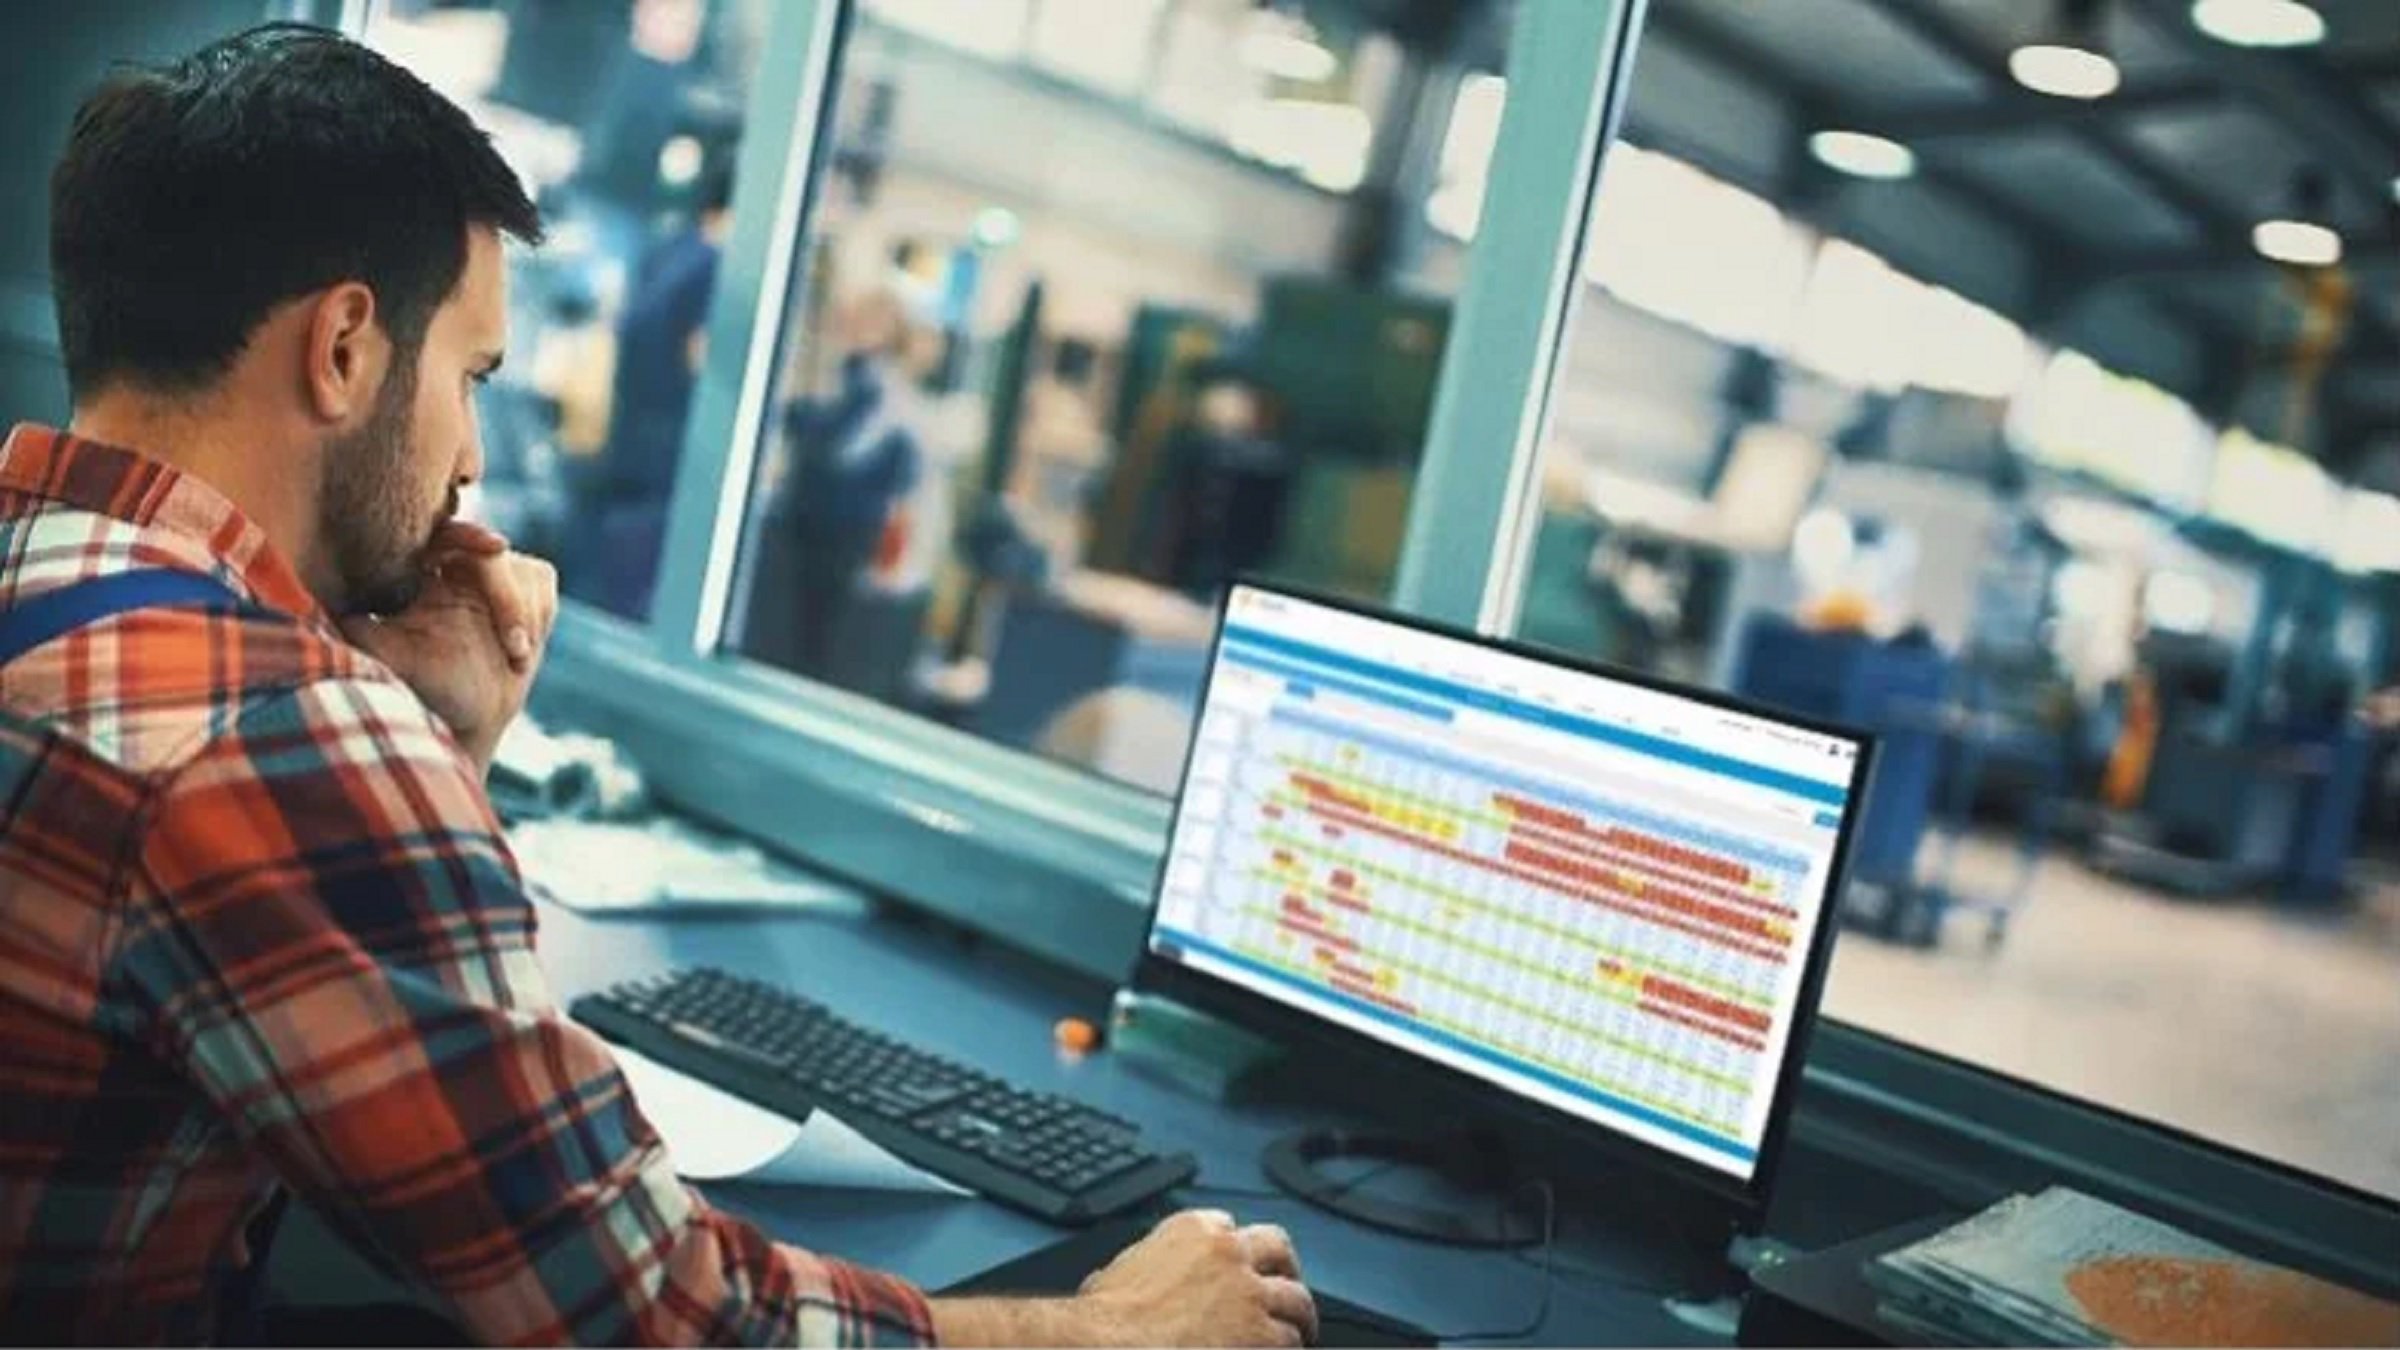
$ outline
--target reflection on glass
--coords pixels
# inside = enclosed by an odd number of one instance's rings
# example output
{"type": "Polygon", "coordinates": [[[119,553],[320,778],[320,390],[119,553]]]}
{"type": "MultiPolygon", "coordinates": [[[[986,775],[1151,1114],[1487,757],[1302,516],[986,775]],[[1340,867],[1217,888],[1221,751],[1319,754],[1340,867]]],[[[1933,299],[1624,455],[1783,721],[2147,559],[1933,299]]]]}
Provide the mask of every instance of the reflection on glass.
{"type": "MultiPolygon", "coordinates": [[[[1879,732],[1884,758],[1858,834],[1828,1007],[1844,1020],[2394,1196],[2400,1164],[2372,1123],[2399,1112],[2400,784],[2393,769],[2400,639],[2400,414],[2386,371],[2400,345],[2387,174],[2340,161],[2307,126],[2355,125],[2357,81],[2341,55],[2388,39],[2388,26],[2326,6],[2325,122],[2309,124],[2213,79],[2212,45],[2125,4],[2125,89],[2066,115],[2008,89],[2011,54],[2041,35],[2015,0],[1784,5],[1662,0],[1652,6],[1621,141],[1604,162],[1579,297],[1549,412],[1537,533],[1519,632],[1537,642],[1716,685],[1879,732]],[[2297,211],[2342,242],[2340,266],[2283,266],[2254,251],[2251,223],[2297,211]],[[1811,154],[1860,133],[1891,154],[1811,154]]],[[[1438,182],[1480,183],[1493,143],[1480,107],[1498,88],[1462,90],[1438,182]]],[[[1427,215],[1440,232],[1471,235],[1477,212],[1436,195],[1427,215]]]]}
{"type": "Polygon", "coordinates": [[[1019,15],[1024,42],[1003,44],[984,0],[868,0],[855,17],[831,110],[831,150],[802,254],[727,627],[740,654],[1158,792],[1173,787],[1222,589],[1246,572],[1355,595],[1378,596],[1390,585],[1461,259],[1457,247],[1417,224],[1445,128],[1428,99],[1393,95],[1470,59],[1441,34],[1408,48],[1345,5],[1041,0],[1019,15]]]}
{"type": "Polygon", "coordinates": [[[614,5],[543,0],[484,10],[399,0],[374,9],[365,39],[472,111],[538,198],[550,232],[545,248],[511,256],[512,358],[483,394],[487,514],[522,547],[556,560],[565,593],[636,620],[648,614],[727,221],[742,105],[764,6],[737,0],[641,0],[614,5]]]}

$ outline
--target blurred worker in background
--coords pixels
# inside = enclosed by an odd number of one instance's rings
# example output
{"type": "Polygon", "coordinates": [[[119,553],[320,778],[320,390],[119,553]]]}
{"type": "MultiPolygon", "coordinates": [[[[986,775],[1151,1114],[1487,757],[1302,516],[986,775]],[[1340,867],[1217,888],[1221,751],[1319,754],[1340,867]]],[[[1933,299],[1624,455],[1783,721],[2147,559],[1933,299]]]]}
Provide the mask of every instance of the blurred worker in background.
{"type": "Polygon", "coordinates": [[[858,608],[859,597],[878,575],[892,571],[909,550],[910,498],[924,472],[926,408],[915,385],[923,334],[898,288],[881,283],[837,306],[833,330],[843,353],[836,387],[824,396],[795,401],[784,414],[792,464],[769,508],[769,565],[777,569],[779,579],[759,592],[774,597],[784,612],[761,617],[761,634],[778,633],[768,658],[804,674],[828,675],[858,608]]]}
{"type": "Polygon", "coordinates": [[[1168,551],[1167,575],[1178,590],[1211,605],[1235,578],[1264,566],[1281,544],[1295,469],[1294,456],[1274,435],[1274,399],[1247,370],[1231,362],[1210,362],[1194,373],[1199,388],[1192,421],[1176,433],[1168,452],[1169,489],[1163,542],[1168,551]]]}
{"type": "Polygon", "coordinates": [[[598,519],[581,534],[593,552],[567,569],[570,592],[633,620],[648,618],[694,389],[706,351],[706,327],[730,215],[733,182],[728,154],[702,174],[694,213],[685,224],[651,246],[639,262],[618,328],[609,435],[599,471],[598,519]]]}

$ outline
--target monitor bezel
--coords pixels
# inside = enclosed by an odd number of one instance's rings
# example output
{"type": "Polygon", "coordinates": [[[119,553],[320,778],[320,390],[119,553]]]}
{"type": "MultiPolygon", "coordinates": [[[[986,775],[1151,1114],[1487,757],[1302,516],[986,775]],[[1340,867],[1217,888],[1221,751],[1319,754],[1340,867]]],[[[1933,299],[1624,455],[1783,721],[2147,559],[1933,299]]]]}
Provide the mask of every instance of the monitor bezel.
{"type": "Polygon", "coordinates": [[[1246,578],[1231,583],[1220,598],[1217,628],[1210,645],[1131,984],[1137,991],[1164,996],[1262,1033],[1290,1050],[1311,1043],[1354,1056],[1382,1057],[1407,1076],[1435,1086],[1461,1106],[1515,1120],[1730,1202],[1752,1217],[1763,1213],[1782,1159],[1802,1065],[1817,1022],[1858,819],[1870,778],[1876,743],[1869,733],[1715,691],[1703,690],[1607,664],[1295,586],[1246,578]],[[1827,876],[1826,907],[1809,940],[1792,1029],[1787,1037],[1755,1166],[1747,1178],[1714,1168],[1601,1122],[1517,1094],[1486,1078],[1434,1061],[1184,963],[1160,957],[1153,949],[1163,888],[1182,824],[1181,808],[1234,597],[1243,590],[1314,604],[1558,668],[1765,719],[1849,742],[1857,748],[1827,876]]]}

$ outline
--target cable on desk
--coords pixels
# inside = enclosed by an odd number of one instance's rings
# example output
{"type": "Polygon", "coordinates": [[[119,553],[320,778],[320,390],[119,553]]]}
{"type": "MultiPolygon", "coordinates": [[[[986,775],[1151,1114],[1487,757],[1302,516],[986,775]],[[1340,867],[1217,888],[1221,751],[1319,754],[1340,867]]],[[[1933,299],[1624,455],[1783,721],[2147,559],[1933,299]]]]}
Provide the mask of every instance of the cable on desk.
{"type": "Polygon", "coordinates": [[[1528,1189],[1537,1190],[1543,1201],[1542,1243],[1540,1247],[1543,1278],[1534,1312],[1525,1323],[1496,1329],[1456,1331],[1428,1329],[1430,1336],[1439,1343],[1452,1344],[1512,1340],[1536,1335],[1545,1327],[1552,1311],[1556,1281],[1555,1242],[1557,1233],[1558,1205],[1556,1188],[1547,1179],[1534,1179],[1503,1194],[1498,1201],[1500,1214],[1505,1216],[1509,1202],[1528,1189]]]}

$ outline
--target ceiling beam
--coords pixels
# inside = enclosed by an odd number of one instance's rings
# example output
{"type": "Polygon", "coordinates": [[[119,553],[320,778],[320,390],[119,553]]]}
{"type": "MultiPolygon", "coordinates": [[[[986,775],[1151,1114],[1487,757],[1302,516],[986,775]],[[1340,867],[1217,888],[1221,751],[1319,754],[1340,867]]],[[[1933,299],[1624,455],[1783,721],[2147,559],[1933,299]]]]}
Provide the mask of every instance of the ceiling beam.
{"type": "MultiPolygon", "coordinates": [[[[2217,75],[2155,78],[2126,85],[2102,100],[2085,101],[2047,97],[2011,87],[1980,98],[1933,97],[1885,106],[1878,115],[1885,124],[1909,128],[1909,139],[1921,142],[2072,128],[2081,123],[2118,123],[2153,115],[2171,115],[2245,106],[2217,75]]],[[[2400,49],[2363,55],[2336,55],[2319,59],[2325,77],[2356,85],[2400,81],[2400,49]]]]}
{"type": "MultiPolygon", "coordinates": [[[[2237,245],[2220,245],[2179,252],[2151,252],[2115,255],[2107,260],[2113,273],[2127,280],[2149,283],[2172,283],[2210,280],[2229,273],[2238,274],[2276,266],[2256,253],[2246,241],[2237,245]]],[[[2400,235],[2389,225],[2374,235],[2346,235],[2344,267],[2357,275],[2363,285],[2400,285],[2400,235]]]]}
{"type": "MultiPolygon", "coordinates": [[[[2248,247],[2246,230],[2221,206],[2212,203],[2204,229],[2216,239],[2200,253],[2183,255],[2180,265],[2162,266],[2147,258],[2130,258],[2086,246],[2016,199],[1939,161],[1920,159],[1918,180],[2002,226],[2038,252],[2031,311],[2016,315],[2029,331],[2054,340],[2080,303],[2101,289],[2121,283],[2218,274],[2231,267],[2263,265],[2248,247]]],[[[1792,108],[1799,139],[1815,126],[1846,125],[1875,129],[1841,89],[1809,71],[1792,69],[1752,41],[1681,5],[1660,5],[1650,12],[1655,35],[1743,80],[1781,93],[1792,108]]],[[[2247,328],[2159,285],[2146,285],[2141,300],[2201,344],[2204,360],[2223,364],[2252,349],[2257,341],[2247,328]]],[[[2361,305],[2349,345],[2354,360],[2400,348],[2400,329],[2372,307],[2361,305]]],[[[2379,263],[2390,245],[2370,240],[2360,260],[2379,263]]],[[[1819,218],[1816,204],[1783,202],[1803,218],[1819,218]]],[[[1646,120],[1638,107],[1628,109],[1629,125],[1638,130],[1646,120]]],[[[2213,390],[2221,401],[2235,395],[2235,388],[2213,390]]],[[[1891,0],[1914,11],[1921,0],[1891,0]]],[[[2213,389],[2191,390],[2206,399],[2213,389]]]]}
{"type": "MultiPolygon", "coordinates": [[[[1921,159],[1918,176],[1924,184],[1998,224],[2039,254],[2036,281],[2050,280],[2049,292],[2060,304],[2035,306],[2050,312],[2027,316],[2029,329],[2049,336],[2073,308],[2073,302],[2110,278],[2105,258],[2020,202],[1947,165],[1921,159]]],[[[1699,16],[1688,6],[1662,5],[1651,10],[1653,28],[1667,40],[1745,80],[1784,92],[1803,127],[1860,124],[1842,91],[1814,74],[1792,70],[1757,49],[1751,41],[1699,16]]],[[[2245,336],[2219,322],[2215,316],[2162,296],[2160,306],[2207,344],[2240,344],[2245,336]]],[[[1628,110],[1638,120],[1640,108],[1628,110]]]]}
{"type": "MultiPolygon", "coordinates": [[[[1793,146],[1803,147],[1810,132],[1833,125],[1867,128],[1845,92],[1814,73],[1791,68],[1769,56],[1748,39],[1728,31],[1689,6],[1668,4],[1651,9],[1651,27],[1671,43],[1753,84],[1782,94],[1794,112],[1793,146]]],[[[2050,222],[1942,164],[1920,162],[1920,178],[1964,200],[2020,236],[2023,243],[2055,258],[2070,259],[2080,254],[2085,247],[2050,222]]]]}
{"type": "Polygon", "coordinates": [[[2184,0],[2119,0],[2221,82],[2225,88],[2283,124],[2296,140],[2373,203],[2389,204],[2394,175],[2400,172],[2400,142],[2383,115],[2350,79],[2335,78],[2318,53],[2248,50],[2213,40],[2192,27],[2184,0]]]}
{"type": "MultiPolygon", "coordinates": [[[[2060,127],[2154,197],[2186,218],[2204,237],[2225,238],[2243,235],[2247,223],[2216,198],[2194,186],[2189,177],[2134,140],[2121,126],[2107,119],[2080,118],[2060,123],[2060,127]]],[[[2014,101],[2016,87],[2003,55],[1993,51],[1945,11],[1919,0],[1868,0],[1886,18],[1932,48],[1989,81],[1996,101],[2014,101]]],[[[1879,133],[1905,138],[1911,134],[1907,127],[1876,127],[1879,133]]]]}
{"type": "Polygon", "coordinates": [[[2224,102],[2222,86],[2212,79],[2178,79],[2122,88],[2104,100],[2085,101],[2053,98],[2008,87],[1971,99],[1943,98],[1891,104],[1878,113],[1884,123],[1908,128],[1910,138],[1919,141],[1961,139],[2052,130],[2072,130],[2084,124],[2109,124],[2142,114],[2201,111],[2224,102]]]}
{"type": "MultiPolygon", "coordinates": [[[[2193,184],[2187,175],[2132,138],[2118,122],[2085,118],[2061,123],[2061,127],[2155,197],[2172,207],[2196,228],[2211,255],[2247,254],[2253,267],[2260,264],[2249,246],[2249,218],[2193,184]]],[[[1917,0],[1867,0],[1890,19],[1941,53],[1985,77],[2004,98],[2014,97],[2014,85],[2005,62],[1946,12],[1917,0]]],[[[2209,48],[2236,51],[2194,33],[2173,0],[2139,0],[2153,24],[2161,2],[2181,31],[2209,48]]],[[[2386,228],[2377,235],[2345,238],[2345,247],[2354,255],[2375,253],[2391,247],[2388,215],[2386,228]]],[[[2379,311],[2361,310],[2360,329],[2388,338],[2392,336],[2379,311]]],[[[2395,147],[2382,177],[2376,180],[2387,202],[2392,174],[2400,171],[2400,147],[2395,147]]],[[[2115,275],[2138,280],[2146,274],[2142,259],[2127,259],[2131,266],[2116,268],[2115,275]]],[[[1906,127],[1874,127],[1879,133],[1906,139],[1906,127]]],[[[2120,260],[2104,259],[2112,267],[2120,260]]]]}

